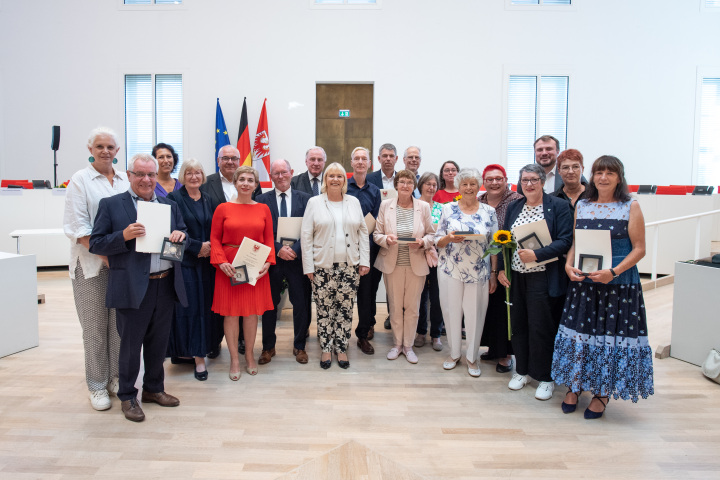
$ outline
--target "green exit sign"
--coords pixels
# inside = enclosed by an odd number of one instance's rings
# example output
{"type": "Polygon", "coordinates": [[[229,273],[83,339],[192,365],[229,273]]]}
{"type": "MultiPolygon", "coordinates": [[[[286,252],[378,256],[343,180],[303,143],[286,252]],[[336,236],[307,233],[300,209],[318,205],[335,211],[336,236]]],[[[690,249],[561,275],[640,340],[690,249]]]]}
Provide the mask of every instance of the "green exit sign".
{"type": "Polygon", "coordinates": [[[339,110],[339,117],[342,118],[349,118],[350,116],[350,110],[348,109],[343,109],[339,110]]]}

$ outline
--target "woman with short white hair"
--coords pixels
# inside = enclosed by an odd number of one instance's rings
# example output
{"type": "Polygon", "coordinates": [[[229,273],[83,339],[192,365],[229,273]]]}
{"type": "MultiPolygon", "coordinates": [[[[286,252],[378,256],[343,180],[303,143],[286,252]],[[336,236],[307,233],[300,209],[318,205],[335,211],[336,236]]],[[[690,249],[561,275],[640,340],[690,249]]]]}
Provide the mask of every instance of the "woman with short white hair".
{"type": "Polygon", "coordinates": [[[117,330],[115,309],[108,309],[105,303],[109,271],[107,257],[89,253],[89,241],[100,200],[127,191],[130,185],[126,173],[115,170],[116,156],[119,150],[116,133],[105,127],[99,127],[91,131],[87,146],[91,155],[88,159],[90,164],[73,175],[67,187],[63,224],[64,232],[71,242],[69,270],[78,317],[82,328],[85,357],[85,373],[92,407],[97,410],[105,410],[111,407],[110,393],[117,393],[120,337],[117,330]]]}
{"type": "Polygon", "coordinates": [[[477,377],[482,374],[476,361],[487,308],[489,294],[495,291],[497,284],[496,257],[482,258],[498,228],[498,224],[495,209],[478,201],[477,197],[482,181],[481,173],[472,167],[461,170],[453,180],[460,196],[458,201],[444,205],[435,238],[439,256],[437,272],[441,306],[451,355],[443,364],[444,370],[454,369],[461,358],[462,324],[464,314],[466,333],[466,356],[469,376],[477,377]]]}

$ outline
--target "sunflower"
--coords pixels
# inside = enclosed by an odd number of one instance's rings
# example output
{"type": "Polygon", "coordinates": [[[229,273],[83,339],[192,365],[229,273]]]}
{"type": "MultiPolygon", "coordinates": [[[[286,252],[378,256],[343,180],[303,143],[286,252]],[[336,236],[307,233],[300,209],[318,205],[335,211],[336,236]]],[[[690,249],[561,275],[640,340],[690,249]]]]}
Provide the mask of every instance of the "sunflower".
{"type": "Polygon", "coordinates": [[[455,196],[454,199],[455,202],[459,201],[462,197],[462,195],[458,194],[460,195],[455,196]]]}
{"type": "Polygon", "coordinates": [[[512,235],[510,231],[504,230],[499,230],[493,235],[493,239],[496,243],[501,244],[505,244],[510,243],[512,239],[512,235]]]}

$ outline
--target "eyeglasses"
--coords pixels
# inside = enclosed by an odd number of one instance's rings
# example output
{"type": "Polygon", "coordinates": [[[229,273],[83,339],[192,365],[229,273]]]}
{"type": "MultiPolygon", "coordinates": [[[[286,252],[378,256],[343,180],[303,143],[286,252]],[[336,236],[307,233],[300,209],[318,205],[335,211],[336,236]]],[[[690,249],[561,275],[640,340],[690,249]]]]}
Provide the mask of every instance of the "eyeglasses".
{"type": "Polygon", "coordinates": [[[150,179],[152,179],[156,178],[157,174],[158,173],[151,172],[147,173],[131,171],[126,172],[131,173],[136,176],[142,178],[146,177],[150,179]]]}
{"type": "Polygon", "coordinates": [[[407,186],[414,186],[414,182],[405,180],[399,180],[398,183],[398,185],[407,186]]]}
{"type": "Polygon", "coordinates": [[[223,156],[222,158],[221,156],[221,161],[226,162],[232,162],[234,163],[239,161],[240,159],[240,157],[234,156],[231,157],[227,156],[223,156]]]}
{"type": "Polygon", "coordinates": [[[506,179],[503,177],[486,177],[484,180],[485,182],[490,183],[501,183],[506,179]]]}
{"type": "Polygon", "coordinates": [[[185,173],[186,178],[187,177],[202,177],[204,173],[200,172],[193,172],[189,171],[185,173]]]}
{"type": "Polygon", "coordinates": [[[564,166],[560,167],[560,171],[565,172],[569,172],[570,170],[574,171],[578,171],[582,170],[582,167],[579,165],[571,165],[573,166],[566,165],[562,165],[564,166]]]}
{"type": "Polygon", "coordinates": [[[282,171],[280,172],[273,172],[270,176],[277,177],[290,176],[291,174],[290,172],[286,171],[282,171]]]}
{"type": "Polygon", "coordinates": [[[443,173],[457,173],[458,171],[457,169],[453,168],[449,169],[445,169],[444,168],[443,173]]]}
{"type": "Polygon", "coordinates": [[[531,179],[524,179],[520,180],[520,183],[523,185],[535,185],[539,183],[540,182],[540,178],[533,178],[531,179]]]}

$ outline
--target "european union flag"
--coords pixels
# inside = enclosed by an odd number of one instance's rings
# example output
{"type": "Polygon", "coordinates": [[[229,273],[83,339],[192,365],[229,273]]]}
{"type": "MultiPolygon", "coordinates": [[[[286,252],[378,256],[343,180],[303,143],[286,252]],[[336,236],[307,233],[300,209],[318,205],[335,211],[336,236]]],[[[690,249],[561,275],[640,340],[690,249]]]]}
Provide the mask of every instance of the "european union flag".
{"type": "Polygon", "coordinates": [[[217,99],[216,114],[215,141],[215,155],[214,159],[216,160],[216,172],[219,171],[219,167],[217,164],[217,159],[219,154],[219,150],[223,147],[230,144],[229,136],[227,130],[224,118],[219,102],[219,98],[217,99]]]}

